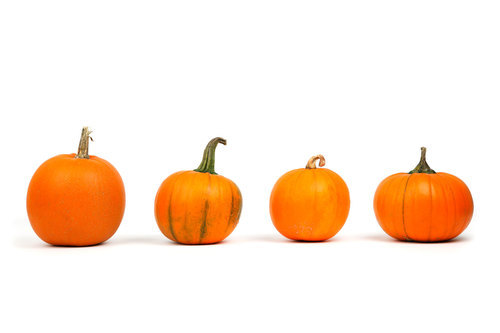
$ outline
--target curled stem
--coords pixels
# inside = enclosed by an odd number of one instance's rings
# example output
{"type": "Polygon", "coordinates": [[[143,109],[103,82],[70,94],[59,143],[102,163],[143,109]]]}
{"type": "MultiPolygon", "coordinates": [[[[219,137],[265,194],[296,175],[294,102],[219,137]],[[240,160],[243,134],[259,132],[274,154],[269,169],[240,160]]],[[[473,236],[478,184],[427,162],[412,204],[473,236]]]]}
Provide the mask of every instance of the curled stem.
{"type": "Polygon", "coordinates": [[[209,142],[205,148],[203,156],[202,161],[198,167],[198,168],[193,171],[208,173],[213,174],[217,174],[214,169],[215,159],[215,150],[218,143],[226,145],[226,140],[220,137],[216,137],[209,142]]]}
{"type": "Polygon", "coordinates": [[[323,155],[319,154],[310,158],[305,168],[308,169],[316,169],[316,161],[319,160],[319,167],[321,167],[325,166],[325,159],[323,155]]]}

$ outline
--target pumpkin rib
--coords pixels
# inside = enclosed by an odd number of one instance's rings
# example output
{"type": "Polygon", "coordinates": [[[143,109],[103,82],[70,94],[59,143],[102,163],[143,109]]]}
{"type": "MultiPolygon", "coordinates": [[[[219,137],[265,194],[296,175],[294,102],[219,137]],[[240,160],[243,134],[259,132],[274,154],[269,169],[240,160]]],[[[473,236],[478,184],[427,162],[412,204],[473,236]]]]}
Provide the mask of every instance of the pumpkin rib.
{"type": "MultiPolygon", "coordinates": [[[[453,195],[454,207],[455,211],[458,212],[458,201],[456,196],[454,192],[455,191],[452,191],[453,195]]],[[[451,232],[453,236],[453,229],[458,228],[460,224],[460,219],[457,219],[453,226],[454,227],[451,232]]],[[[450,178],[449,176],[448,178],[450,178]]]]}
{"type": "Polygon", "coordinates": [[[312,221],[313,225],[310,231],[310,237],[315,238],[317,237],[317,233],[322,230],[317,231],[316,225],[319,220],[316,215],[317,205],[317,196],[318,186],[315,182],[314,184],[315,172],[317,169],[305,169],[309,171],[301,172],[299,177],[302,178],[299,184],[300,187],[302,183],[308,183],[313,184],[308,192],[311,203],[311,209],[306,212],[302,224],[303,225],[308,221],[312,221]]]}
{"type": "Polygon", "coordinates": [[[181,184],[181,190],[178,196],[178,201],[183,203],[182,214],[184,217],[184,222],[180,225],[183,235],[180,239],[181,243],[194,244],[204,244],[201,239],[206,237],[208,232],[206,228],[207,227],[208,211],[205,207],[208,200],[210,200],[209,194],[206,189],[211,177],[209,173],[201,173],[192,171],[188,171],[192,177],[186,177],[181,184]],[[203,231],[203,225],[205,222],[205,231],[203,231]],[[195,213],[191,215],[190,212],[195,213]]]}
{"type": "Polygon", "coordinates": [[[163,234],[169,239],[174,240],[175,235],[172,235],[172,232],[170,228],[170,222],[173,218],[172,213],[170,210],[171,202],[171,198],[173,191],[173,185],[178,181],[179,175],[183,173],[183,171],[172,174],[168,177],[162,182],[155,198],[155,204],[154,206],[155,216],[158,226],[163,234]]]}
{"type": "Polygon", "coordinates": [[[456,191],[462,192],[462,189],[457,189],[455,185],[458,178],[454,177],[450,177],[445,173],[441,173],[441,175],[448,179],[448,187],[450,192],[452,196],[453,205],[454,209],[454,217],[455,215],[454,222],[451,226],[448,233],[447,238],[450,239],[454,238],[464,230],[463,223],[461,222],[462,218],[460,218],[458,206],[459,202],[456,193],[456,191]],[[456,230],[460,230],[458,234],[457,234],[456,230]],[[450,179],[453,183],[449,183],[450,179]]]}
{"type": "Polygon", "coordinates": [[[226,231],[228,230],[231,225],[232,221],[233,214],[234,196],[233,190],[231,184],[228,184],[231,194],[231,203],[229,209],[230,207],[229,215],[229,219],[228,223],[226,227],[226,231]]]}
{"type": "Polygon", "coordinates": [[[464,222],[462,227],[465,229],[470,223],[472,216],[474,208],[473,199],[469,189],[466,185],[462,180],[457,178],[463,193],[464,197],[464,201],[468,201],[469,198],[470,200],[470,214],[467,214],[467,215],[464,222]]]}
{"type": "MultiPolygon", "coordinates": [[[[282,196],[289,200],[289,194],[293,188],[297,186],[300,175],[300,169],[296,169],[289,172],[284,175],[280,178],[275,186],[279,188],[279,185],[283,184],[284,188],[277,191],[276,195],[281,198],[282,196]]],[[[295,201],[297,199],[292,197],[290,201],[286,200],[285,204],[279,206],[277,210],[274,212],[278,217],[280,219],[290,211],[292,216],[297,216],[295,201]]],[[[282,234],[286,237],[289,237],[285,234],[282,234]]],[[[296,234],[296,230],[292,233],[296,234]]],[[[290,229],[286,232],[291,231],[290,229]]],[[[281,232],[279,228],[278,231],[281,232]]]]}
{"type": "MultiPolygon", "coordinates": [[[[310,220],[315,222],[313,231],[311,236],[315,238],[319,238],[325,231],[321,229],[318,225],[318,221],[320,221],[323,216],[322,211],[318,212],[318,191],[320,190],[320,186],[318,183],[318,178],[323,177],[331,180],[329,182],[333,182],[332,178],[326,173],[321,171],[320,177],[318,177],[318,169],[310,169],[311,173],[311,181],[314,185],[313,198],[312,198],[314,210],[311,210],[311,218],[310,220]]],[[[335,211],[332,220],[335,221],[337,217],[337,211],[335,211]]],[[[331,199],[338,200],[336,195],[331,195],[331,199]]],[[[325,230],[328,232],[331,230],[325,230]]]]}
{"type": "Polygon", "coordinates": [[[390,185],[386,190],[384,187],[384,192],[391,193],[393,195],[387,195],[385,200],[385,205],[391,207],[391,211],[396,214],[391,220],[392,223],[385,226],[385,230],[392,230],[393,232],[392,237],[399,239],[403,239],[408,240],[407,232],[405,232],[404,225],[398,221],[398,216],[400,215],[402,221],[404,217],[404,199],[406,194],[406,190],[407,184],[409,180],[410,175],[401,173],[389,177],[390,181],[390,185]],[[399,177],[399,181],[395,180],[399,177]]]}
{"type": "Polygon", "coordinates": [[[447,238],[451,238],[454,233],[453,231],[455,228],[454,223],[450,223],[450,221],[455,221],[457,216],[457,203],[455,197],[454,191],[448,183],[444,181],[442,173],[437,173],[435,178],[441,186],[445,202],[445,206],[447,211],[447,221],[445,229],[447,232],[447,238]],[[450,201],[448,193],[452,194],[451,195],[451,201],[453,208],[453,218],[450,217],[450,213],[449,206],[450,201]]]}
{"type": "MultiPolygon", "coordinates": [[[[337,187],[341,186],[343,187],[343,186],[347,187],[341,178],[335,172],[330,170],[322,169],[324,174],[325,172],[331,180],[333,185],[333,189],[335,192],[335,199],[336,197],[335,206],[339,207],[338,206],[339,202],[341,202],[341,194],[337,187]]],[[[336,209],[334,213],[334,218],[332,220],[337,221],[340,213],[344,214],[344,211],[340,212],[340,209],[336,209]]],[[[338,233],[345,223],[345,220],[339,230],[335,231],[332,237],[338,233]]],[[[332,230],[336,230],[336,225],[332,225],[332,230]]],[[[350,203],[349,201],[349,205],[350,207],[350,203]]],[[[347,191],[348,193],[348,188],[347,191]]]]}
{"type": "MultiPolygon", "coordinates": [[[[322,182],[322,179],[329,179],[329,182],[335,184],[329,174],[325,175],[325,171],[319,171],[319,174],[316,168],[311,175],[312,181],[315,185],[315,188],[313,194],[313,200],[315,208],[314,211],[314,215],[312,215],[311,220],[315,222],[313,234],[314,234],[314,238],[321,238],[322,235],[331,233],[331,226],[328,228],[321,228],[321,225],[319,223],[323,218],[322,210],[320,208],[321,202],[321,198],[319,195],[321,188],[321,184],[319,184],[318,179],[322,182]]],[[[330,196],[337,204],[338,200],[337,193],[336,189],[334,194],[330,196]]],[[[338,210],[335,210],[332,217],[332,221],[337,221],[338,210]]]]}
{"type": "Polygon", "coordinates": [[[201,243],[206,235],[207,231],[207,216],[209,207],[209,203],[208,200],[205,200],[204,210],[202,218],[203,222],[201,223],[200,230],[200,235],[199,239],[200,243],[201,243]]]}
{"type": "Polygon", "coordinates": [[[181,178],[181,176],[186,172],[182,172],[178,173],[176,178],[171,187],[169,192],[168,193],[170,197],[169,196],[168,213],[168,218],[167,216],[169,226],[169,230],[174,241],[178,241],[176,234],[174,231],[172,211],[172,202],[177,183],[178,183],[181,178]]]}
{"type": "Polygon", "coordinates": [[[310,238],[317,239],[324,231],[318,228],[318,224],[321,219],[321,215],[318,217],[317,213],[319,209],[318,206],[318,185],[315,181],[317,169],[307,169],[308,171],[303,172],[300,176],[302,179],[301,184],[305,182],[306,183],[310,183],[314,184],[310,192],[311,196],[312,208],[306,216],[305,221],[313,221],[310,238]]]}
{"type": "Polygon", "coordinates": [[[403,200],[405,195],[405,187],[410,175],[403,173],[398,173],[384,179],[377,188],[374,199],[374,206],[377,219],[383,230],[392,237],[398,239],[403,240],[407,239],[401,222],[404,212],[403,200]]]}
{"type": "MultiPolygon", "coordinates": [[[[462,206],[465,206],[470,201],[470,212],[466,214],[461,213],[462,218],[457,220],[454,227],[456,229],[461,229],[460,233],[456,234],[453,238],[458,236],[469,224],[472,217],[474,207],[473,204],[473,199],[469,189],[464,182],[460,179],[451,174],[443,173],[448,179],[451,179],[455,189],[460,195],[462,206]]],[[[455,199],[456,203],[456,207],[458,207],[459,201],[455,199]]],[[[466,208],[462,208],[463,211],[466,208]]]]}
{"type": "MultiPolygon", "coordinates": [[[[310,219],[316,222],[315,226],[317,231],[316,233],[318,233],[322,231],[317,229],[320,229],[318,228],[317,227],[317,223],[318,219],[314,219],[316,211],[316,207],[318,199],[318,185],[317,180],[318,176],[315,171],[318,169],[314,169],[311,174],[312,182],[315,186],[313,193],[313,198],[312,198],[314,209],[311,210],[311,216],[313,217],[310,219]]],[[[317,238],[317,234],[313,236],[317,238]]],[[[314,234],[314,229],[312,233],[314,234]]]]}
{"type": "Polygon", "coordinates": [[[231,224],[233,225],[233,229],[235,228],[238,223],[239,219],[241,216],[241,214],[243,202],[241,193],[238,187],[233,183],[231,183],[232,192],[234,190],[236,193],[237,202],[235,203],[234,210],[231,216],[233,216],[233,220],[231,224]]]}
{"type": "Polygon", "coordinates": [[[470,190],[467,186],[462,180],[457,178],[459,182],[462,189],[462,193],[464,194],[464,200],[468,201],[469,198],[470,200],[470,212],[467,216],[466,220],[463,227],[464,229],[467,228],[471,221],[474,209],[474,202],[470,190]]]}
{"type": "MultiPolygon", "coordinates": [[[[454,216],[453,221],[456,221],[458,216],[457,201],[455,193],[449,183],[447,183],[447,187],[448,189],[451,194],[453,206],[453,210],[454,216]]],[[[451,223],[450,227],[449,228],[448,237],[453,237],[454,233],[455,233],[454,230],[456,227],[455,223],[451,223]]],[[[444,174],[440,173],[441,177],[443,177],[443,175],[444,174]]],[[[446,176],[443,178],[447,178],[446,176]]]]}
{"type": "Polygon", "coordinates": [[[199,242],[201,243],[207,232],[207,218],[209,207],[209,194],[211,186],[211,178],[209,175],[208,179],[208,183],[206,188],[205,199],[204,208],[202,216],[202,220],[200,228],[200,233],[199,242]]]}
{"type": "MultiPolygon", "coordinates": [[[[335,175],[333,172],[331,173],[324,169],[320,169],[320,170],[324,170],[323,173],[328,179],[329,177],[332,186],[328,186],[333,192],[334,190],[334,195],[331,195],[332,199],[334,198],[335,200],[334,204],[335,206],[339,203],[340,199],[340,194],[336,187],[337,185],[337,178],[336,180],[335,175]]],[[[338,217],[339,211],[338,209],[334,211],[334,215],[332,219],[336,221],[338,217]]]]}
{"type": "MultiPolygon", "coordinates": [[[[299,184],[300,187],[301,182],[301,178],[304,178],[304,173],[300,172],[298,172],[296,178],[295,184],[299,184]]],[[[294,210],[293,208],[294,215],[298,213],[297,212],[298,205],[293,205],[294,210]]],[[[301,224],[302,226],[303,222],[303,220],[301,224]]]]}
{"type": "MultiPolygon", "coordinates": [[[[402,208],[397,210],[401,213],[401,221],[405,220],[404,219],[404,212],[405,214],[404,205],[407,185],[411,176],[410,174],[400,174],[402,181],[395,187],[397,192],[402,191],[401,202],[402,208]]],[[[392,221],[392,228],[396,228],[401,230],[398,230],[398,237],[394,237],[399,239],[410,240],[406,232],[404,224],[399,225],[399,221],[395,217],[392,221]]],[[[393,196],[393,201],[397,201],[397,196],[393,196]]],[[[392,205],[392,201],[390,204],[392,205]]]]}
{"type": "Polygon", "coordinates": [[[239,214],[235,214],[241,212],[241,211],[238,206],[239,206],[237,201],[239,200],[240,195],[238,190],[236,186],[231,182],[232,183],[228,183],[229,189],[231,193],[231,203],[230,207],[229,220],[226,229],[226,234],[229,230],[235,223],[239,219],[239,214]],[[235,189],[238,191],[235,194],[235,189]],[[235,198],[238,199],[238,200],[235,200],[235,198]]]}
{"type": "MultiPolygon", "coordinates": [[[[168,216],[167,218],[169,223],[169,229],[171,236],[174,241],[177,241],[177,238],[174,231],[173,226],[172,208],[172,198],[173,194],[171,192],[170,195],[168,209],[168,216]]],[[[170,191],[173,192],[173,191],[174,190],[170,191]]]]}
{"type": "MultiPolygon", "coordinates": [[[[433,237],[433,233],[439,233],[439,229],[436,230],[434,220],[435,222],[436,215],[441,215],[441,220],[444,220],[446,223],[441,224],[446,225],[449,217],[447,211],[443,214],[442,209],[443,203],[446,199],[442,190],[440,180],[438,177],[432,176],[429,180],[430,188],[431,208],[431,212],[432,222],[429,227],[427,238],[427,242],[431,242],[432,239],[439,238],[439,236],[433,237]]],[[[446,227],[443,228],[446,230],[446,227]]]]}
{"type": "Polygon", "coordinates": [[[431,237],[433,222],[432,224],[433,216],[434,206],[432,180],[432,178],[430,177],[426,177],[427,179],[429,189],[430,197],[430,209],[431,223],[429,224],[428,235],[428,240],[429,242],[432,238],[431,237]]]}
{"type": "Polygon", "coordinates": [[[432,209],[433,204],[429,185],[431,174],[423,173],[413,173],[408,184],[406,196],[411,197],[411,201],[404,201],[409,203],[405,206],[405,210],[408,209],[404,220],[407,233],[411,241],[424,242],[429,242],[428,233],[430,226],[433,222],[432,209]]]}
{"type": "MultiPolygon", "coordinates": [[[[455,231],[459,226],[459,220],[457,212],[459,212],[458,211],[457,207],[458,203],[453,186],[448,182],[447,184],[447,188],[448,190],[451,194],[453,207],[454,215],[454,221],[455,221],[448,229],[447,235],[446,239],[447,238],[451,239],[455,237],[455,231]]],[[[451,179],[441,173],[437,174],[443,176],[449,181],[451,179]]]]}
{"type": "Polygon", "coordinates": [[[408,240],[412,241],[412,240],[409,236],[406,229],[405,218],[405,205],[407,192],[408,186],[409,181],[413,174],[410,174],[407,178],[403,192],[402,207],[402,223],[404,235],[407,241],[408,240]]]}

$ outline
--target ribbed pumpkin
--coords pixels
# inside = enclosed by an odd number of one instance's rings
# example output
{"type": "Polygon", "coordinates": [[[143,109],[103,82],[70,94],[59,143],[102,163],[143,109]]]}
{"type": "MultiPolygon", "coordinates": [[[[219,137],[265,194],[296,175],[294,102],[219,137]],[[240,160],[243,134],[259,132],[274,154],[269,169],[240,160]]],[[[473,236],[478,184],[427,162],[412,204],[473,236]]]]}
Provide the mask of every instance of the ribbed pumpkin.
{"type": "Polygon", "coordinates": [[[421,160],[415,169],[408,173],[397,173],[383,180],[376,191],[374,199],[374,208],[376,217],[380,225],[387,234],[399,240],[426,242],[434,242],[450,240],[461,234],[469,224],[473,214],[473,201],[470,191],[463,181],[453,175],[441,172],[437,173],[429,167],[426,161],[426,147],[421,147],[421,160]]]}
{"type": "Polygon", "coordinates": [[[46,242],[54,245],[77,246],[95,245],[107,240],[115,233],[121,222],[125,207],[125,192],[123,182],[117,170],[107,161],[95,156],[89,156],[88,149],[90,131],[85,127],[82,132],[77,154],[66,154],[56,156],[46,161],[37,169],[30,182],[27,195],[27,210],[29,219],[34,230],[39,237],[46,242]]]}
{"type": "Polygon", "coordinates": [[[234,230],[239,220],[242,207],[242,199],[240,191],[234,182],[214,172],[215,150],[218,143],[226,144],[226,140],[218,137],[211,140],[206,147],[201,164],[193,171],[183,171],[172,174],[162,183],[157,193],[155,201],[155,215],[158,226],[164,235],[171,240],[184,244],[210,244],[222,241],[234,230]]]}
{"type": "Polygon", "coordinates": [[[318,159],[320,167],[325,166],[325,158],[321,155],[316,155],[309,160],[305,168],[290,171],[283,175],[275,184],[271,194],[270,203],[270,212],[273,223],[277,230],[284,236],[293,240],[310,241],[322,241],[333,237],[343,226],[348,216],[350,205],[350,200],[348,187],[340,176],[327,168],[318,168],[315,163],[318,159]]]}

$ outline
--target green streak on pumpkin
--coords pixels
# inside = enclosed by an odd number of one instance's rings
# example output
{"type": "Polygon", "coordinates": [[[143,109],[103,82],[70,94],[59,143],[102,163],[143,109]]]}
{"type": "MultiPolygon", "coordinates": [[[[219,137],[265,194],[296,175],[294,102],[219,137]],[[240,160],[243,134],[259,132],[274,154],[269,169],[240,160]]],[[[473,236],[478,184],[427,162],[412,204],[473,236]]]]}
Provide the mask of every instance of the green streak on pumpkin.
{"type": "Polygon", "coordinates": [[[232,195],[231,199],[230,214],[226,231],[231,227],[235,225],[236,225],[237,222],[241,213],[241,200],[239,205],[238,206],[238,201],[236,200],[235,199],[236,195],[239,195],[238,191],[235,196],[235,194],[232,188],[231,189],[231,195],[232,195]]]}
{"type": "Polygon", "coordinates": [[[171,210],[173,193],[171,193],[169,201],[168,211],[168,215],[169,229],[171,233],[172,237],[174,241],[178,242],[177,238],[175,235],[173,227],[173,222],[171,210]]]}
{"type": "Polygon", "coordinates": [[[203,238],[206,236],[207,230],[207,217],[209,206],[208,200],[206,200],[205,203],[204,211],[202,221],[203,219],[200,230],[200,241],[198,242],[202,243],[203,238]]]}

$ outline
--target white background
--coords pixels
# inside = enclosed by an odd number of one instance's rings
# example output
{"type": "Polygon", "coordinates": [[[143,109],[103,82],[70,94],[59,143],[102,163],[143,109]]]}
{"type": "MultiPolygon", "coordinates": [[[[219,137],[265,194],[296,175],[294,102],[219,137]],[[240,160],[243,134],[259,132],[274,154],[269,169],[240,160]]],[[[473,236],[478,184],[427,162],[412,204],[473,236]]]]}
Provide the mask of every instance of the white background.
{"type": "Polygon", "coordinates": [[[500,70],[500,4],[496,1],[267,1],[28,1],[1,1],[0,10],[1,210],[0,332],[172,332],[203,331],[242,332],[286,331],[393,332],[498,331],[499,272],[498,145],[500,70]],[[46,245],[32,231],[24,208],[29,179],[41,163],[54,155],[75,152],[82,125],[94,129],[90,152],[110,161],[122,175],[128,197],[123,223],[115,236],[103,245],[84,248],[59,248],[46,245]],[[456,241],[438,244],[415,244],[392,241],[379,227],[373,213],[372,198],[379,181],[393,173],[409,171],[417,164],[421,146],[428,146],[428,162],[433,169],[454,174],[467,183],[475,200],[475,214],[469,227],[456,241]],[[236,182],[243,195],[243,210],[239,225],[224,243],[207,246],[179,246],[166,239],[156,226],[152,207],[158,186],[172,172],[198,167],[205,144],[214,136],[226,137],[228,144],[217,149],[216,171],[236,182]],[[351,190],[351,212],[343,229],[328,243],[299,243],[287,241],[273,228],[268,211],[268,199],[275,180],[286,171],[304,166],[311,155],[324,153],[328,167],[342,176],[351,190]]]}

